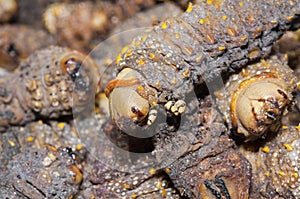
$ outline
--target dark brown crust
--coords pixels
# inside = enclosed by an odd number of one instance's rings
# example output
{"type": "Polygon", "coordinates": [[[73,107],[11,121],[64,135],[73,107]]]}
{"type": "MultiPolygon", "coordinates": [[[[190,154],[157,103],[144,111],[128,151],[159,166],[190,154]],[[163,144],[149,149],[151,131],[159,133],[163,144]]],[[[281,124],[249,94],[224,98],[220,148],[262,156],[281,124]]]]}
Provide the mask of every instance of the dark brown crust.
{"type": "Polygon", "coordinates": [[[96,86],[98,79],[97,69],[92,60],[82,53],[65,48],[52,46],[34,53],[25,61],[21,63],[19,72],[10,76],[3,78],[1,84],[0,113],[1,120],[0,125],[0,129],[2,130],[11,125],[21,125],[38,118],[57,118],[63,116],[72,115],[72,109],[75,105],[79,108],[89,102],[86,102],[93,99],[88,96],[96,94],[96,86]],[[66,72],[65,67],[70,67],[64,58],[74,59],[73,64],[78,65],[77,71],[72,71],[66,72]]]}
{"type": "Polygon", "coordinates": [[[171,91],[174,98],[183,98],[186,92],[191,91],[191,83],[200,83],[204,80],[209,82],[227,72],[238,70],[249,62],[268,55],[274,42],[287,30],[299,26],[299,22],[300,4],[299,0],[291,1],[264,1],[260,0],[252,1],[233,1],[226,0],[222,1],[212,1],[202,2],[198,5],[194,5],[192,10],[176,18],[170,18],[157,26],[149,33],[142,35],[134,40],[125,53],[121,55],[121,59],[118,63],[118,69],[121,70],[127,67],[132,68],[140,72],[147,80],[149,85],[153,86],[160,92],[166,92],[171,91]],[[188,78],[182,74],[188,70],[188,78]],[[155,55],[156,59],[152,61],[151,54],[155,55]],[[154,84],[158,81],[160,81],[159,87],[154,84]],[[143,60],[141,65],[139,60],[143,60]]]}

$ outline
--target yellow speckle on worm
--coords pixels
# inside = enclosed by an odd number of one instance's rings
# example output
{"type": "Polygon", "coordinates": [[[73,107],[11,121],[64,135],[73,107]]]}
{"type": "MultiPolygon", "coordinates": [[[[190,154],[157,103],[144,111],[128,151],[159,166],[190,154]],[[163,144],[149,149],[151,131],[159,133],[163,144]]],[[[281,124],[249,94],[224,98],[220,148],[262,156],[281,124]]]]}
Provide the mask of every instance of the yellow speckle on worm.
{"type": "Polygon", "coordinates": [[[129,184],[125,184],[124,187],[126,189],[130,189],[130,185],[129,184]]]}
{"type": "Polygon", "coordinates": [[[224,14],[222,17],[223,20],[226,20],[227,18],[226,14],[225,16],[224,14]]]}
{"type": "Polygon", "coordinates": [[[286,144],[283,144],[287,151],[292,151],[293,149],[293,148],[290,144],[284,143],[286,144]]]}
{"type": "Polygon", "coordinates": [[[200,24],[204,24],[204,19],[201,19],[197,22],[200,24]]]}
{"type": "Polygon", "coordinates": [[[211,0],[207,0],[207,4],[210,4],[208,5],[212,4],[213,1],[211,0]]]}
{"type": "Polygon", "coordinates": [[[154,53],[150,53],[150,58],[153,59],[155,58],[155,54],[154,53]]]}
{"type": "Polygon", "coordinates": [[[187,13],[191,12],[193,8],[193,4],[190,2],[189,1],[188,6],[186,10],[187,13]]]}
{"type": "Polygon", "coordinates": [[[284,125],[280,128],[284,129],[288,129],[288,126],[284,125]]]}
{"type": "Polygon", "coordinates": [[[278,174],[281,176],[285,176],[285,173],[283,171],[279,171],[278,174]]]}
{"type": "Polygon", "coordinates": [[[162,30],[163,29],[167,28],[167,23],[168,22],[164,21],[161,26],[162,30]]]}
{"type": "Polygon", "coordinates": [[[227,48],[224,46],[220,46],[217,48],[221,51],[225,50],[227,48]]]}
{"type": "Polygon", "coordinates": [[[286,17],[287,20],[290,21],[293,19],[293,16],[290,16],[286,17]]]}
{"type": "Polygon", "coordinates": [[[294,172],[296,173],[293,173],[293,177],[296,178],[300,177],[299,176],[298,172],[294,172]]]}
{"type": "Polygon", "coordinates": [[[143,65],[144,63],[144,62],[141,58],[139,61],[139,65],[143,65]]]}
{"type": "Polygon", "coordinates": [[[32,136],[28,136],[26,139],[27,142],[32,142],[34,138],[32,136]]]}
{"type": "Polygon", "coordinates": [[[61,122],[57,124],[57,128],[61,129],[65,127],[65,123],[63,122],[61,122]]]}
{"type": "Polygon", "coordinates": [[[76,148],[79,152],[83,147],[81,144],[77,144],[76,148]]]}
{"type": "Polygon", "coordinates": [[[300,126],[296,126],[296,129],[299,130],[300,130],[300,126]]]}
{"type": "Polygon", "coordinates": [[[122,59],[121,55],[117,55],[119,56],[116,58],[116,63],[118,66],[119,63],[122,59]]]}
{"type": "Polygon", "coordinates": [[[127,46],[123,47],[123,49],[121,51],[122,54],[126,52],[127,51],[129,47],[127,46]]]}
{"type": "Polygon", "coordinates": [[[244,4],[245,3],[241,1],[240,3],[239,1],[239,6],[241,6],[241,8],[244,4]]]}
{"type": "Polygon", "coordinates": [[[164,189],[162,189],[161,192],[162,196],[166,196],[167,194],[166,190],[164,189]]]}
{"type": "Polygon", "coordinates": [[[268,153],[270,150],[268,146],[266,146],[262,148],[262,151],[266,153],[268,153]]]}
{"type": "Polygon", "coordinates": [[[142,91],[144,90],[144,87],[143,86],[139,86],[138,85],[137,90],[142,91]]]}
{"type": "Polygon", "coordinates": [[[156,170],[154,168],[150,168],[149,173],[152,175],[156,174],[156,170]]]}
{"type": "Polygon", "coordinates": [[[166,173],[170,173],[171,171],[171,169],[170,168],[166,168],[165,171],[166,173]]]}
{"type": "Polygon", "coordinates": [[[131,198],[135,199],[137,196],[135,193],[132,193],[131,196],[131,198]]]}
{"type": "Polygon", "coordinates": [[[271,173],[267,172],[264,174],[268,177],[271,175],[269,174],[271,173]]]}

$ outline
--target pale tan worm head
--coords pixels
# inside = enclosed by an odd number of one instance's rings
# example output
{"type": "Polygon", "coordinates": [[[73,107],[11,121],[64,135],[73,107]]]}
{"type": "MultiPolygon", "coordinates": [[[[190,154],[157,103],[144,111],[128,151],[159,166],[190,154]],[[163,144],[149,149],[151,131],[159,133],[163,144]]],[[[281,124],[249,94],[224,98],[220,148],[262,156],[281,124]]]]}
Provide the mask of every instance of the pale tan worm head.
{"type": "MultiPolygon", "coordinates": [[[[150,109],[149,97],[151,92],[150,91],[148,85],[143,82],[143,78],[140,73],[134,70],[128,68],[124,68],[118,75],[116,79],[108,83],[106,90],[106,94],[109,99],[109,106],[111,118],[115,121],[117,121],[122,118],[130,119],[132,121],[136,122],[140,122],[144,120],[148,116],[150,109]]],[[[153,117],[150,119],[153,120],[153,117]]]]}
{"type": "Polygon", "coordinates": [[[296,89],[296,84],[297,80],[292,71],[286,64],[285,61],[273,56],[271,59],[262,61],[248,66],[242,70],[239,74],[235,74],[231,76],[225,86],[225,90],[217,92],[217,102],[220,109],[229,125],[237,134],[245,137],[247,141],[254,140],[262,137],[269,132],[277,132],[281,124],[282,117],[286,114],[288,110],[293,104],[294,100],[293,94],[296,89]]]}
{"type": "Polygon", "coordinates": [[[230,108],[230,114],[233,126],[237,128],[237,133],[245,135],[249,139],[253,139],[259,137],[264,134],[269,130],[274,131],[280,126],[281,118],[284,113],[286,109],[287,104],[290,104],[290,100],[288,97],[288,85],[282,80],[274,78],[266,73],[265,75],[257,76],[251,78],[241,83],[238,89],[234,92],[230,108]]]}

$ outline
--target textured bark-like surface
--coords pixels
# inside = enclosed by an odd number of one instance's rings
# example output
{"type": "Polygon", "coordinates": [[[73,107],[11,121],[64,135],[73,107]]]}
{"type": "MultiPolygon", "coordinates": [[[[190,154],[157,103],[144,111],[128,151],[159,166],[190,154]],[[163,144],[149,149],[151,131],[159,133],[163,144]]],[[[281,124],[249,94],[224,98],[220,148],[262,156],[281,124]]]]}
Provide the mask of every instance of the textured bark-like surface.
{"type": "Polygon", "coordinates": [[[35,52],[24,62],[20,63],[20,69],[18,73],[3,77],[1,84],[0,113],[1,120],[0,125],[1,131],[10,125],[21,125],[38,118],[56,118],[68,115],[72,115],[72,107],[76,106],[80,107],[91,99],[89,95],[94,95],[98,79],[97,69],[93,61],[80,52],[71,50],[66,48],[51,46],[51,47],[35,52]]]}
{"type": "Polygon", "coordinates": [[[235,71],[243,67],[250,61],[256,60],[269,54],[273,44],[285,31],[299,26],[299,16],[300,10],[299,1],[229,1],[225,0],[223,1],[210,1],[202,2],[187,9],[187,12],[178,17],[168,19],[157,26],[151,31],[138,37],[129,45],[127,50],[118,59],[118,69],[121,70],[128,67],[136,70],[142,74],[146,79],[148,84],[155,88],[160,92],[171,92],[173,98],[184,98],[185,93],[192,89],[192,83],[200,83],[204,81],[212,81],[216,78],[220,78],[220,75],[231,71],[235,71]]]}
{"type": "Polygon", "coordinates": [[[82,180],[82,174],[75,162],[74,156],[70,155],[70,152],[68,148],[56,148],[50,145],[49,147],[42,149],[27,148],[24,152],[17,155],[14,159],[10,161],[5,171],[0,173],[2,179],[0,185],[0,194],[2,198],[67,198],[74,197],[78,191],[78,188],[82,180]]]}
{"type": "Polygon", "coordinates": [[[32,28],[32,27],[24,25],[2,25],[0,29],[0,67],[11,71],[16,68],[19,64],[21,60],[26,58],[35,51],[48,46],[54,43],[54,39],[48,34],[45,31],[32,28]]]}
{"type": "Polygon", "coordinates": [[[239,148],[240,152],[248,159],[252,166],[251,191],[250,189],[251,198],[299,198],[300,190],[299,192],[300,186],[299,174],[300,164],[299,158],[300,151],[299,126],[284,126],[279,134],[275,138],[271,139],[266,142],[261,144],[258,150],[253,147],[254,145],[243,146],[239,148]]]}

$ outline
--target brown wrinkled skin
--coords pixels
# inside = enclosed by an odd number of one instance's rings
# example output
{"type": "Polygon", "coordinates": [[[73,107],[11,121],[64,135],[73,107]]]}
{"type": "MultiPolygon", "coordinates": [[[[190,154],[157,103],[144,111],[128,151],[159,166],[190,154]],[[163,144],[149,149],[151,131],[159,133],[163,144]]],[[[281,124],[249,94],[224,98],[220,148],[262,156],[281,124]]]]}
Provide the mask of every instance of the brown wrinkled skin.
{"type": "Polygon", "coordinates": [[[96,66],[92,60],[82,53],[66,48],[52,46],[42,50],[37,51],[27,58],[27,60],[21,63],[19,72],[10,76],[4,77],[1,86],[0,110],[1,116],[0,128],[2,131],[11,125],[21,125],[38,118],[57,118],[63,116],[72,115],[72,106],[83,106],[90,99],[89,95],[94,96],[98,79],[96,66]]]}
{"type": "Polygon", "coordinates": [[[93,2],[89,1],[78,3],[60,3],[52,4],[47,7],[43,15],[43,21],[47,30],[54,35],[61,45],[66,45],[75,49],[83,50],[93,48],[93,46],[89,46],[93,38],[102,37],[105,35],[120,22],[127,18],[132,16],[141,9],[153,6],[154,2],[153,0],[142,0],[144,1],[134,0],[126,1],[118,0],[114,3],[106,1],[93,2]]]}
{"type": "Polygon", "coordinates": [[[36,50],[46,47],[55,43],[52,37],[44,31],[42,30],[35,29],[29,26],[23,25],[2,25],[0,28],[0,67],[6,69],[10,71],[14,70],[18,66],[21,61],[25,59],[36,50]]]}
{"type": "Polygon", "coordinates": [[[69,153],[69,148],[56,148],[51,146],[41,149],[28,148],[22,153],[16,155],[15,159],[11,160],[8,165],[6,170],[0,174],[1,178],[0,187],[0,193],[1,197],[8,198],[14,197],[19,198],[44,198],[48,197],[55,198],[69,198],[74,196],[78,192],[78,188],[82,180],[82,174],[80,170],[77,166],[74,159],[69,153]],[[36,169],[34,173],[32,168],[36,169]]]}
{"type": "MultiPolygon", "coordinates": [[[[85,107],[86,98],[92,98],[88,88],[96,83],[93,78],[87,79],[91,74],[98,74],[91,65],[83,65],[84,70],[80,74],[76,69],[83,55],[68,48],[52,47],[40,51],[36,51],[21,65],[18,73],[0,77],[0,121],[5,123],[2,130],[9,128],[0,135],[0,197],[9,198],[114,198],[203,198],[208,197],[212,199],[261,198],[299,198],[299,181],[295,180],[297,176],[294,171],[299,168],[299,163],[293,163],[299,155],[298,139],[299,133],[298,127],[292,127],[273,137],[241,145],[250,147],[261,146],[259,151],[249,152],[236,145],[237,140],[230,138],[231,133],[204,85],[197,85],[192,93],[197,95],[185,98],[187,106],[186,114],[175,116],[161,109],[157,121],[162,121],[153,128],[155,135],[149,138],[142,139],[127,135],[111,122],[100,104],[101,109],[94,119],[88,118],[84,119],[80,130],[77,121],[72,118],[73,105],[70,109],[69,103],[73,98],[66,94],[75,93],[75,101],[80,102],[75,111],[85,107]],[[131,154],[117,158],[112,148],[105,146],[109,142],[126,151],[141,153],[151,153],[159,164],[159,170],[147,169],[143,170],[135,169],[138,165],[129,166],[122,164],[116,165],[116,159],[121,158],[134,161],[131,154]],[[19,123],[9,123],[12,113],[17,113],[19,123]],[[73,89],[75,84],[74,80],[77,75],[84,81],[77,81],[78,89],[73,89]],[[260,150],[264,145],[269,146],[271,152],[265,153],[260,150]],[[105,136],[108,140],[97,139],[100,135],[105,136]],[[265,170],[270,173],[269,177],[265,175],[265,170]],[[124,167],[132,170],[123,171],[124,167]],[[33,120],[41,119],[45,122],[33,120]],[[274,154],[279,154],[276,158],[274,154]]],[[[270,13],[285,17],[284,13],[277,13],[271,1],[264,2],[256,8],[264,10],[260,12],[253,12],[252,1],[248,1],[240,8],[240,2],[234,1],[239,16],[248,14],[255,17],[252,26],[231,26],[230,20],[225,22],[217,18],[224,16],[221,12],[214,19],[212,24],[200,27],[206,35],[200,37],[208,42],[213,41],[209,31],[213,30],[213,36],[217,43],[211,44],[205,42],[198,47],[207,50],[204,54],[209,60],[209,67],[215,65],[217,69],[225,61],[233,61],[233,67],[241,67],[245,60],[239,60],[250,48],[252,59],[266,55],[275,41],[283,31],[268,17],[270,13]],[[223,37],[228,39],[230,48],[241,37],[245,27],[250,28],[250,33],[253,37],[246,41],[246,46],[228,49],[223,52],[216,51],[223,37]],[[222,26],[233,27],[231,31],[222,26]],[[276,27],[270,31],[264,31],[271,27],[276,27]],[[261,32],[255,28],[263,27],[261,32]],[[232,35],[224,36],[226,32],[232,35]]],[[[178,46],[185,49],[183,53],[191,53],[190,49],[183,46],[187,44],[199,46],[195,39],[187,40],[189,33],[182,33],[183,37],[175,41],[178,46]]],[[[50,4],[44,0],[39,0],[31,6],[42,12],[40,5],[50,4]]],[[[230,6],[222,9],[229,19],[233,11],[230,6]]],[[[199,21],[192,13],[184,13],[188,19],[199,21]]],[[[171,91],[188,93],[181,86],[171,91]]],[[[164,36],[175,33],[167,30],[158,34],[164,36]]],[[[289,7],[282,7],[280,11],[290,13],[289,7]]],[[[30,8],[31,1],[22,1],[22,5],[26,5],[30,8]]],[[[156,81],[158,77],[150,75],[149,81],[156,81]]],[[[218,6],[220,1],[212,1],[214,5],[208,7],[218,6]]],[[[145,71],[160,75],[160,70],[152,71],[145,71]]],[[[108,80],[114,76],[107,70],[108,80]]],[[[296,125],[300,122],[297,116],[293,121],[296,125]]],[[[211,73],[218,72],[213,66],[211,73]]],[[[148,160],[142,162],[147,168],[148,160]]],[[[287,21],[280,21],[281,26],[287,21]]],[[[112,60],[117,56],[107,57],[112,60]]],[[[33,19],[28,17],[29,24],[33,19]]],[[[174,93],[167,93],[172,97],[174,93]]],[[[86,110],[91,113],[95,110],[86,110]]],[[[35,17],[36,21],[41,17],[35,17]]]]}
{"type": "Polygon", "coordinates": [[[264,136],[268,133],[278,131],[278,127],[280,127],[282,118],[294,103],[293,95],[297,90],[297,77],[293,74],[293,70],[287,65],[286,60],[282,60],[276,56],[274,56],[266,60],[263,60],[254,64],[249,65],[243,69],[240,73],[231,75],[225,85],[224,89],[216,92],[218,107],[225,117],[226,121],[236,134],[244,137],[247,141],[257,139],[264,136]]]}
{"type": "Polygon", "coordinates": [[[300,151],[299,126],[285,126],[286,129],[282,129],[278,136],[261,144],[258,151],[252,149],[252,147],[240,147],[239,149],[244,156],[248,159],[252,166],[251,191],[251,198],[299,198],[300,189],[299,172],[300,165],[299,158],[300,151]]]}

